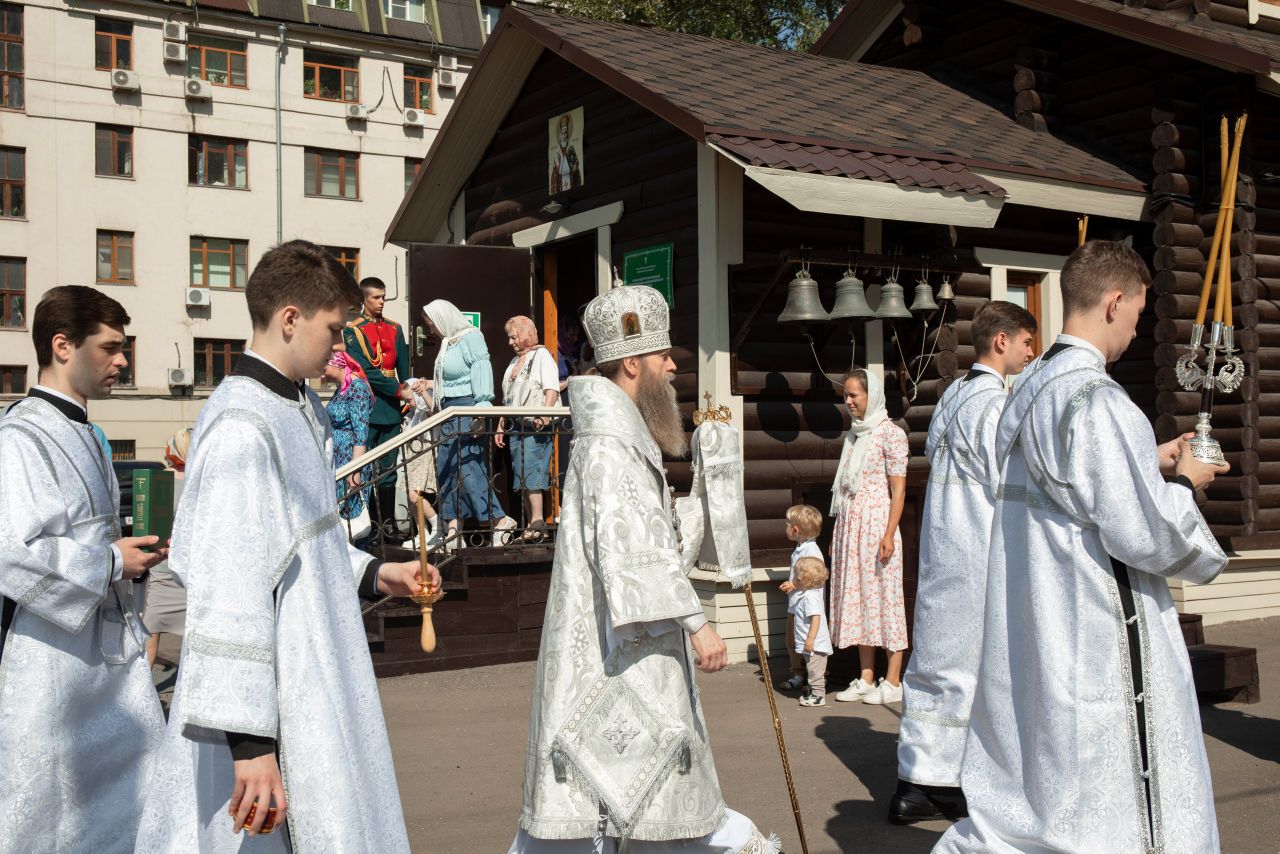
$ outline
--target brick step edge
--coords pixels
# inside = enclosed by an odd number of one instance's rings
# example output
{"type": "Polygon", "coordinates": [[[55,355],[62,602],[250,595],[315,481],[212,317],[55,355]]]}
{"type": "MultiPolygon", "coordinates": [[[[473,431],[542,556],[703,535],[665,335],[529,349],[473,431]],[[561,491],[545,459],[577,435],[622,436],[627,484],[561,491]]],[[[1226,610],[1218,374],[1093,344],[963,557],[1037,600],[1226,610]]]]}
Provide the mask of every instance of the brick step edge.
{"type": "Polygon", "coordinates": [[[1187,646],[1197,695],[1202,701],[1214,703],[1223,702],[1256,703],[1260,701],[1260,690],[1257,661],[1257,652],[1255,648],[1210,644],[1196,644],[1187,646]]]}

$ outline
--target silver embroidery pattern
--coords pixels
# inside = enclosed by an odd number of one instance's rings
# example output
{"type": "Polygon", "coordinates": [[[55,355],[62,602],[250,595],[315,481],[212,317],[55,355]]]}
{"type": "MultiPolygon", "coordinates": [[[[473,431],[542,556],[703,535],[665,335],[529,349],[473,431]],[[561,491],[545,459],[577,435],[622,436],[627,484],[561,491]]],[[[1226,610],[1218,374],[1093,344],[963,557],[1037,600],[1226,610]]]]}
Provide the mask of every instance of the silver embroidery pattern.
{"type": "Polygon", "coordinates": [[[619,755],[623,754],[632,740],[640,734],[639,730],[628,723],[622,715],[618,715],[614,720],[610,728],[605,730],[603,734],[608,741],[613,744],[619,755]]]}
{"type": "Polygon", "coordinates": [[[45,576],[36,583],[26,590],[18,600],[18,607],[26,609],[36,602],[39,598],[57,583],[56,577],[52,573],[45,576]]]}
{"type": "Polygon", "coordinates": [[[903,716],[919,721],[940,726],[963,729],[968,727],[969,723],[968,719],[957,718],[952,716],[942,715],[924,712],[919,712],[908,709],[904,711],[903,716]]]}
{"type": "Polygon", "coordinates": [[[191,653],[200,653],[218,657],[235,659],[260,664],[272,664],[274,660],[274,652],[271,648],[208,637],[191,632],[184,640],[184,645],[191,653]]]}

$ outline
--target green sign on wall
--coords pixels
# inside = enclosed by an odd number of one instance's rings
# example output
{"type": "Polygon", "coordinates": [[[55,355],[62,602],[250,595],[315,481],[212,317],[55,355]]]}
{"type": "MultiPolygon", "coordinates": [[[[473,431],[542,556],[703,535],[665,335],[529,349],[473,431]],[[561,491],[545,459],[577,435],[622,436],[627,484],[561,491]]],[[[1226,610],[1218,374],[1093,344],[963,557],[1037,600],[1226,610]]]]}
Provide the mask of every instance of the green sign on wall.
{"type": "Polygon", "coordinates": [[[623,280],[626,285],[645,285],[654,288],[663,294],[670,308],[674,310],[673,267],[673,244],[668,243],[625,253],[623,257],[623,280]]]}
{"type": "Polygon", "coordinates": [[[466,320],[474,327],[478,329],[481,327],[481,312],[471,312],[463,311],[461,313],[466,320]]]}

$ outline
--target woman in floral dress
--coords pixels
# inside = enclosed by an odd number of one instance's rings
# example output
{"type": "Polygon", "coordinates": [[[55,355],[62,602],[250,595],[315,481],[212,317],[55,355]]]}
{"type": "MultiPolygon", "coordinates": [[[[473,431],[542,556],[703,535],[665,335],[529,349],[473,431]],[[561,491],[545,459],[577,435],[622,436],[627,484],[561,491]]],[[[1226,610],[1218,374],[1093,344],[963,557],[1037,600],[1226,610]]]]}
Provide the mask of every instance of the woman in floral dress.
{"type": "MultiPolygon", "coordinates": [[[[372,392],[362,369],[358,363],[344,352],[334,352],[325,371],[325,378],[338,384],[339,388],[326,407],[333,429],[335,469],[340,468],[367,450],[369,419],[373,404],[372,392]]],[[[356,518],[363,509],[373,477],[372,463],[336,485],[337,499],[341,502],[339,511],[342,518],[349,520],[356,518]],[[346,494],[360,485],[363,489],[346,494]]]]}
{"type": "Polygon", "coordinates": [[[838,649],[858,645],[861,673],[848,689],[835,695],[838,701],[878,704],[900,702],[903,652],[908,646],[903,587],[902,543],[899,525],[904,506],[906,471],[909,453],[906,433],[887,417],[882,380],[874,373],[856,368],[843,381],[844,401],[853,417],[834,484],[831,514],[837,517],[831,549],[831,633],[838,649]],[[875,648],[884,647],[889,655],[886,677],[877,684],[874,680],[875,648]]]}

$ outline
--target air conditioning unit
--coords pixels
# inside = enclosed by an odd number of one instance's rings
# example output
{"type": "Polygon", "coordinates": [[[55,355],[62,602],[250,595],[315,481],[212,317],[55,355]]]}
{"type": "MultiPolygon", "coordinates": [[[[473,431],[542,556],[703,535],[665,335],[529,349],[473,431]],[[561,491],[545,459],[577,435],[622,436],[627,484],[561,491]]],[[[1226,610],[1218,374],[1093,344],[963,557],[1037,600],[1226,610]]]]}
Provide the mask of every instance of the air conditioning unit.
{"type": "Polygon", "coordinates": [[[346,119],[351,120],[364,121],[368,120],[370,112],[370,108],[364,104],[348,104],[346,107],[346,119]]]}
{"type": "Polygon", "coordinates": [[[184,84],[184,95],[187,100],[211,100],[213,95],[212,84],[205,80],[193,78],[188,78],[184,84]]]}
{"type": "Polygon", "coordinates": [[[140,86],[137,75],[134,71],[125,69],[116,69],[111,72],[111,85],[113,90],[119,91],[136,92],[140,90],[140,86]]]}
{"type": "Polygon", "coordinates": [[[406,127],[425,127],[425,113],[419,109],[410,108],[405,110],[403,117],[403,125],[406,127]]]}
{"type": "Polygon", "coordinates": [[[438,70],[436,76],[436,84],[438,88],[456,88],[456,78],[455,80],[456,71],[450,70],[438,70]]]}
{"type": "Polygon", "coordinates": [[[438,63],[438,68],[445,70],[457,70],[457,57],[453,55],[440,55],[438,63]]]}
{"type": "Polygon", "coordinates": [[[208,306],[210,303],[210,293],[206,288],[194,287],[186,289],[186,306],[193,307],[208,306]]]}
{"type": "Polygon", "coordinates": [[[194,383],[193,370],[186,368],[170,368],[168,371],[168,385],[171,387],[192,387],[194,383]]]}
{"type": "Polygon", "coordinates": [[[165,62],[184,63],[187,61],[187,45],[184,43],[167,41],[163,43],[163,58],[165,62]]]}
{"type": "Polygon", "coordinates": [[[187,23],[176,20],[170,20],[163,23],[163,37],[165,41],[180,42],[186,43],[187,39],[187,23]]]}

